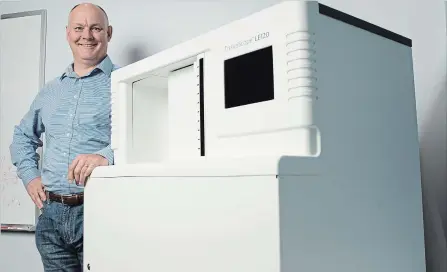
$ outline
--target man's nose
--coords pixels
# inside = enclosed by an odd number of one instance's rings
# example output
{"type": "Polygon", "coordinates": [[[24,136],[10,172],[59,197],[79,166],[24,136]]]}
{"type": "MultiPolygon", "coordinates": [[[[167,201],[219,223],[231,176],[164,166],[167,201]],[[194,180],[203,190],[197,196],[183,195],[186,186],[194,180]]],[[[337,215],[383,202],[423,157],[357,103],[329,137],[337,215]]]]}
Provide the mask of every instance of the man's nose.
{"type": "Polygon", "coordinates": [[[82,38],[85,39],[92,39],[93,37],[91,30],[89,28],[85,28],[82,33],[82,38]]]}

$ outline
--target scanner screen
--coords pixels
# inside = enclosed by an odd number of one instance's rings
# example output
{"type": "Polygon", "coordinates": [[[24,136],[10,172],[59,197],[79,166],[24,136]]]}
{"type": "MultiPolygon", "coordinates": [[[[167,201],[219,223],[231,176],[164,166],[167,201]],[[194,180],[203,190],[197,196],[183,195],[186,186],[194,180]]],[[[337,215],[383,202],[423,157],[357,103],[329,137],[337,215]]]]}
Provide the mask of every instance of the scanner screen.
{"type": "Polygon", "coordinates": [[[271,46],[229,59],[224,60],[225,108],[231,108],[241,106],[272,100],[274,99],[273,57],[272,46],[271,46]]]}

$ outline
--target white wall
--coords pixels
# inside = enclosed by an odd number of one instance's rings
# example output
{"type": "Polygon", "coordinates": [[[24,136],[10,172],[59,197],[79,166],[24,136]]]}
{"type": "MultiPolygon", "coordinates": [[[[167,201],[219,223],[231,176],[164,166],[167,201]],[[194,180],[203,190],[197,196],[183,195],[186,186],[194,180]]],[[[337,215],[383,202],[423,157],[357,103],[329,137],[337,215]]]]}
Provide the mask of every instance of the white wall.
{"type": "MultiPolygon", "coordinates": [[[[447,223],[446,130],[446,28],[445,15],[446,9],[442,0],[362,0],[325,0],[321,2],[408,37],[413,40],[415,78],[422,158],[423,181],[427,244],[428,271],[447,271],[446,259],[447,254],[444,230],[447,223]]],[[[121,65],[125,65],[143,58],[163,49],[280,1],[281,0],[205,1],[159,1],[129,0],[125,1],[105,0],[93,2],[103,6],[109,14],[111,23],[114,27],[114,35],[110,49],[110,54],[114,61],[121,65]]],[[[7,13],[44,8],[48,10],[48,23],[46,76],[47,80],[59,75],[71,60],[71,54],[65,39],[64,29],[67,19],[67,12],[79,1],[41,0],[23,0],[19,2],[3,3],[0,7],[0,13],[7,13]]],[[[21,234],[1,234],[0,239],[0,270],[9,272],[38,271],[37,267],[41,267],[32,236],[21,234]]]]}

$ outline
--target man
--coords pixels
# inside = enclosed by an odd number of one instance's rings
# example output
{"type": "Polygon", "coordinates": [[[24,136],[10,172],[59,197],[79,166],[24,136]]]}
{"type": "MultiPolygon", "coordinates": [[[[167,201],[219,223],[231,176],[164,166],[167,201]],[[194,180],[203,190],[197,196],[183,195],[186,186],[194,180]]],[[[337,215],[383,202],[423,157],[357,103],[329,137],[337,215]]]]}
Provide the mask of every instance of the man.
{"type": "Polygon", "coordinates": [[[107,54],[108,44],[112,36],[112,28],[109,24],[107,15],[103,9],[90,3],[76,5],[71,11],[66,31],[66,37],[73,54],[74,61],[62,74],[45,85],[35,98],[29,110],[15,128],[10,149],[13,163],[17,168],[17,172],[32,200],[42,212],[36,227],[36,244],[42,259],[45,271],[81,271],[83,259],[83,190],[87,178],[95,167],[113,165],[113,153],[110,146],[111,127],[110,116],[110,81],[111,73],[115,68],[107,54]],[[35,151],[44,144],[39,138],[45,132],[45,150],[43,154],[42,169],[38,169],[39,156],[35,151]]]}

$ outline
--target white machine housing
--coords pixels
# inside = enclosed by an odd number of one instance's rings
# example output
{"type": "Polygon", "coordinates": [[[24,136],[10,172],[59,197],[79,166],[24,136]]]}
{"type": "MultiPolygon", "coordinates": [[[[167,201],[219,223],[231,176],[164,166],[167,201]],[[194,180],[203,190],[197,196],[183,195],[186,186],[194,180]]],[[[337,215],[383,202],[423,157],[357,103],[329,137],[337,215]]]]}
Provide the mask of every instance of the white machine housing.
{"type": "Polygon", "coordinates": [[[112,72],[112,147],[115,153],[115,165],[97,168],[93,173],[85,190],[84,265],[86,271],[141,271],[248,272],[342,271],[346,272],[389,271],[398,272],[425,271],[424,236],[415,96],[413,78],[411,40],[314,1],[285,1],[112,72]]]}

